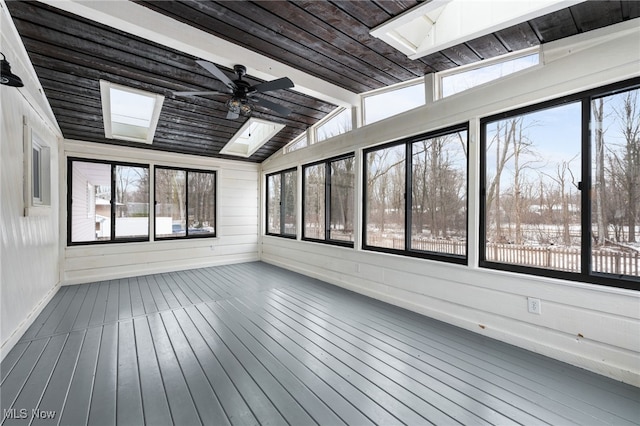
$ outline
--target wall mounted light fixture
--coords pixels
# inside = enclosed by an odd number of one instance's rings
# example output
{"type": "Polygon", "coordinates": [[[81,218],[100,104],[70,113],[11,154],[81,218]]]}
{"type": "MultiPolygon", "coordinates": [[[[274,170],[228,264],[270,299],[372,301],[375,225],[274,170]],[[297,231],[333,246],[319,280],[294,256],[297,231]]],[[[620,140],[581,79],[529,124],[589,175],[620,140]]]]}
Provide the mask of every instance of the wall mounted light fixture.
{"type": "Polygon", "coordinates": [[[24,85],[21,79],[16,75],[11,72],[11,67],[4,54],[0,53],[2,56],[2,60],[0,61],[1,67],[0,80],[0,84],[15,87],[23,87],[24,85]]]}

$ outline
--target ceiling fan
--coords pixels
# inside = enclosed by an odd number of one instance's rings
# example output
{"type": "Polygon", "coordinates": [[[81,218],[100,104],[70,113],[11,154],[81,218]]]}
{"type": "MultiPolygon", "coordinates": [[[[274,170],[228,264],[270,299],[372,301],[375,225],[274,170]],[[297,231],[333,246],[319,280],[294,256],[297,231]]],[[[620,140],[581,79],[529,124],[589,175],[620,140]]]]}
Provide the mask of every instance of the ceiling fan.
{"type": "Polygon", "coordinates": [[[257,84],[252,86],[241,78],[246,74],[246,67],[242,65],[235,65],[234,70],[237,78],[233,81],[222,72],[217,66],[210,62],[198,59],[197,63],[208,71],[225,84],[227,87],[227,91],[196,91],[174,92],[173,94],[177,96],[220,95],[233,95],[224,103],[228,109],[226,119],[237,119],[240,115],[249,116],[252,112],[255,104],[274,111],[279,114],[284,115],[290,114],[291,110],[283,106],[260,97],[255,97],[256,94],[277,90],[291,88],[295,86],[289,78],[285,77],[271,81],[257,84]]]}

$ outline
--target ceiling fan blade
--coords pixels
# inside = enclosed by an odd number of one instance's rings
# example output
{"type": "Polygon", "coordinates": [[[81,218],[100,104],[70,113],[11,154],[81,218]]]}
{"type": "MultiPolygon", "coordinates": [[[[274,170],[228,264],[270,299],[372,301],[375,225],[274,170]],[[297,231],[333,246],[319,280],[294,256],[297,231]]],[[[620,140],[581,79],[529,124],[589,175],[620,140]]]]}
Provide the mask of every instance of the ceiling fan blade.
{"type": "Polygon", "coordinates": [[[192,96],[211,95],[228,95],[229,93],[217,91],[184,91],[182,92],[173,92],[173,95],[180,96],[192,96]]]}
{"type": "Polygon", "coordinates": [[[282,78],[271,81],[258,84],[251,87],[250,90],[259,93],[261,93],[269,91],[282,89],[286,89],[294,87],[294,83],[287,77],[282,78]]]}
{"type": "Polygon", "coordinates": [[[289,115],[291,112],[291,110],[283,106],[267,100],[262,98],[254,98],[253,100],[259,105],[272,110],[279,114],[284,115],[289,115]]]}
{"type": "Polygon", "coordinates": [[[217,66],[210,62],[202,60],[197,60],[196,62],[212,74],[221,81],[227,86],[233,90],[236,90],[237,88],[236,84],[231,81],[228,76],[225,75],[217,66]]]}
{"type": "Polygon", "coordinates": [[[237,119],[239,116],[240,115],[236,112],[232,112],[234,111],[229,110],[226,117],[228,119],[237,119]]]}

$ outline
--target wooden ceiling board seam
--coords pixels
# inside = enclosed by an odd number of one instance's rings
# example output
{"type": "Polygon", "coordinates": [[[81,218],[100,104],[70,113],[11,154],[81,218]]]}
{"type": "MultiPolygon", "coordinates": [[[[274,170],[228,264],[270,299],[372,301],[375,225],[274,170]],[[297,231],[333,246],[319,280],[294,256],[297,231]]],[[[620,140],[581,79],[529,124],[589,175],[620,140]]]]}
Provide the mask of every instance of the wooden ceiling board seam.
{"type": "Polygon", "coordinates": [[[403,1],[399,0],[373,0],[376,4],[389,14],[390,18],[396,17],[404,12],[411,9],[420,3],[415,0],[407,0],[403,1]]]}
{"type": "MultiPolygon", "coordinates": [[[[415,73],[408,73],[406,69],[395,63],[371,49],[365,47],[356,39],[342,31],[333,24],[326,23],[298,2],[292,3],[284,1],[264,2],[259,5],[273,14],[277,14],[282,19],[287,21],[304,22],[304,27],[297,25],[298,29],[306,31],[324,42],[328,41],[332,35],[335,35],[330,44],[346,54],[359,59],[367,68],[373,67],[383,75],[388,76],[388,80],[381,82],[386,85],[390,85],[416,77],[415,73]]],[[[333,6],[329,3],[321,2],[313,2],[317,9],[321,7],[328,8],[333,6]]]]}
{"type": "Polygon", "coordinates": [[[541,41],[540,37],[532,27],[529,21],[510,27],[495,33],[496,36],[507,49],[511,52],[531,47],[540,45],[541,41]]]}
{"type": "Polygon", "coordinates": [[[370,29],[372,29],[390,19],[391,15],[378,5],[377,2],[370,2],[331,0],[331,3],[338,8],[344,11],[357,20],[361,22],[370,29]],[[372,6],[377,9],[371,10],[372,6]],[[365,3],[371,3],[368,5],[365,3]]]}
{"type": "MultiPolygon", "coordinates": [[[[260,53],[265,56],[301,70],[315,77],[323,79],[345,89],[350,90],[356,93],[367,90],[367,86],[357,81],[350,78],[344,73],[337,72],[332,70],[312,61],[306,57],[298,56],[297,62],[280,58],[287,54],[286,50],[270,42],[267,42],[258,37],[251,35],[250,37],[239,29],[230,25],[226,22],[215,19],[215,24],[205,26],[201,24],[194,24],[196,28],[233,43],[241,45],[246,48],[260,53]],[[230,36],[231,33],[242,34],[242,37],[230,36]],[[252,41],[249,46],[248,39],[252,41]],[[216,28],[215,32],[212,27],[216,28]]],[[[138,2],[146,7],[166,14],[166,8],[172,6],[173,2],[138,2]]],[[[182,16],[176,16],[173,12],[167,15],[175,19],[188,24],[193,24],[187,20],[182,16]]],[[[209,19],[214,20],[210,16],[209,19]]]]}
{"type": "Polygon", "coordinates": [[[83,45],[90,49],[91,54],[87,54],[81,48],[76,37],[61,34],[54,32],[48,32],[49,38],[33,37],[28,28],[25,32],[25,45],[31,43],[31,50],[56,59],[66,58],[68,62],[73,62],[86,68],[101,72],[105,66],[110,66],[113,75],[121,75],[119,71],[131,74],[138,74],[147,76],[149,81],[153,81],[152,85],[163,89],[162,94],[169,92],[175,87],[179,90],[190,86],[171,86],[171,82],[167,76],[180,80],[186,81],[190,75],[185,71],[183,75],[173,72],[172,68],[151,60],[142,58],[134,53],[110,48],[102,48],[103,45],[97,45],[92,42],[87,42],[83,45]],[[56,40],[55,46],[48,40],[56,40]]]}
{"type": "Polygon", "coordinates": [[[553,41],[559,38],[574,35],[578,33],[578,31],[569,13],[568,9],[562,9],[555,12],[533,19],[529,21],[541,42],[542,43],[553,41]]]}
{"type": "Polygon", "coordinates": [[[635,18],[640,17],[640,1],[620,1],[620,5],[622,14],[624,20],[634,19],[635,18]]]}
{"type": "Polygon", "coordinates": [[[97,74],[96,80],[107,79],[106,76],[111,76],[111,82],[148,91],[165,95],[170,91],[164,87],[167,80],[164,76],[142,69],[125,67],[118,63],[116,59],[111,60],[101,59],[96,56],[85,55],[80,52],[74,52],[63,47],[55,47],[45,42],[28,39],[23,40],[28,49],[35,66],[52,69],[73,74],[80,73],[85,76],[97,74]],[[130,83],[137,82],[137,84],[130,83]]]}
{"type": "Polygon", "coordinates": [[[490,58],[508,53],[509,51],[499,38],[494,34],[490,34],[471,40],[465,43],[466,45],[476,53],[481,60],[490,58]]]}
{"type": "MultiPolygon", "coordinates": [[[[361,23],[367,30],[367,36],[370,30],[381,24],[391,18],[391,15],[381,8],[375,2],[367,1],[329,1],[333,6],[342,11],[356,21],[361,23]],[[376,7],[375,11],[371,11],[371,7],[376,7]]],[[[392,55],[393,60],[410,61],[416,64],[420,64],[422,75],[438,71],[424,58],[420,58],[416,60],[411,60],[391,46],[384,42],[374,37],[369,37],[367,45],[373,44],[378,52],[384,55],[392,55]]]]}
{"type": "Polygon", "coordinates": [[[410,59],[405,55],[381,40],[369,35],[370,28],[344,11],[340,9],[331,2],[319,2],[315,0],[296,1],[296,5],[315,16],[318,20],[329,19],[325,17],[341,16],[331,20],[331,25],[349,37],[364,48],[369,49],[385,61],[402,70],[402,81],[404,81],[424,75],[424,63],[420,61],[415,61],[410,59]]]}
{"type": "Polygon", "coordinates": [[[569,10],[574,21],[580,32],[584,32],[589,31],[618,22],[625,20],[620,2],[616,1],[606,2],[601,1],[599,2],[593,2],[578,4],[570,7],[569,10]]]}
{"type": "MultiPolygon", "coordinates": [[[[182,68],[190,73],[198,69],[185,60],[186,57],[193,59],[190,55],[175,50],[97,23],[41,3],[29,2],[29,9],[13,8],[14,18],[27,21],[32,24],[51,29],[78,38],[90,41],[119,50],[123,50],[122,46],[126,45],[129,51],[135,51],[137,55],[156,61],[162,60],[168,65],[177,69],[182,68]],[[57,25],[53,25],[52,14],[58,17],[57,25]],[[41,7],[33,7],[33,3],[41,7]]],[[[200,73],[204,79],[204,73],[200,73]]]]}
{"type": "Polygon", "coordinates": [[[465,65],[477,62],[481,59],[476,53],[465,44],[459,44],[443,50],[440,52],[457,65],[465,65]]]}
{"type": "MultiPolygon", "coordinates": [[[[215,3],[197,3],[202,10],[213,11],[220,11],[221,6],[229,12],[224,16],[227,23],[234,26],[242,33],[249,33],[261,40],[270,42],[277,46],[276,41],[280,44],[287,46],[286,54],[294,53],[299,58],[305,58],[321,67],[340,70],[341,75],[367,87],[373,87],[384,85],[386,81],[377,79],[359,71],[359,66],[365,64],[357,58],[342,55],[339,49],[301,28],[301,33],[292,34],[293,30],[287,22],[270,13],[268,19],[272,20],[271,24],[283,30],[277,31],[269,28],[254,20],[254,17],[260,16],[262,21],[266,19],[264,9],[258,8],[249,2],[233,2],[215,3]],[[331,67],[327,64],[336,64],[331,67]],[[247,21],[252,23],[247,25],[247,21]]],[[[267,51],[267,55],[279,61],[287,62],[287,58],[280,55],[271,54],[267,51]]],[[[237,42],[252,50],[255,48],[250,44],[238,38],[237,42]]],[[[304,68],[308,72],[313,70],[304,68]]],[[[393,83],[389,80],[388,85],[393,83]]]]}

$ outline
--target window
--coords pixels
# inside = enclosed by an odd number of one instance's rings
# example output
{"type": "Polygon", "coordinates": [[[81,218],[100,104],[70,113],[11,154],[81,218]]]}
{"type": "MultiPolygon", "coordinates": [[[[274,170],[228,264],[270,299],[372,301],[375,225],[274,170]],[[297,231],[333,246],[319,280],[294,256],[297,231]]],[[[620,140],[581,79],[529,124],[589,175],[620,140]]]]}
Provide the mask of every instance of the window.
{"type": "Polygon", "coordinates": [[[203,237],[216,237],[216,173],[212,171],[170,168],[166,167],[155,167],[155,235],[156,239],[203,237]]]}
{"type": "Polygon", "coordinates": [[[149,237],[149,167],[145,165],[107,162],[70,158],[68,162],[69,195],[68,208],[68,244],[118,241],[147,241],[149,237]]]}
{"type": "Polygon", "coordinates": [[[480,264],[485,267],[638,289],[640,278],[639,221],[640,204],[638,186],[640,182],[640,105],[637,79],[634,86],[623,83],[491,117],[481,120],[481,185],[482,189],[481,206],[480,264]]]}
{"type": "Polygon", "coordinates": [[[321,142],[329,138],[348,132],[352,130],[352,118],[351,109],[345,109],[341,108],[338,112],[332,115],[320,124],[318,126],[316,130],[316,143],[321,142]]]}
{"type": "Polygon", "coordinates": [[[50,211],[51,195],[50,169],[51,167],[50,148],[29,126],[25,124],[24,130],[24,214],[27,216],[46,214],[50,211]]]}
{"type": "Polygon", "coordinates": [[[285,147],[284,151],[285,153],[289,153],[308,146],[308,142],[307,133],[306,131],[301,135],[299,136],[295,139],[290,144],[285,147]]]}
{"type": "Polygon", "coordinates": [[[364,160],[364,189],[365,197],[363,237],[365,249],[438,259],[460,263],[465,262],[467,249],[467,126],[458,126],[365,151],[364,160]]]}
{"type": "Polygon", "coordinates": [[[304,220],[303,239],[323,241],[344,245],[353,246],[354,182],[354,155],[350,154],[303,167],[303,216],[304,220]]]}
{"type": "Polygon", "coordinates": [[[163,102],[164,96],[132,88],[101,80],[100,85],[104,127],[106,138],[151,144],[154,136],[163,102]]]}
{"type": "Polygon", "coordinates": [[[364,160],[366,170],[365,177],[365,188],[366,200],[364,228],[366,234],[364,240],[365,246],[374,247],[390,248],[404,251],[405,245],[405,210],[406,176],[405,170],[406,164],[406,148],[405,143],[380,149],[366,152],[364,160]]]}
{"type": "Polygon", "coordinates": [[[581,228],[580,214],[581,196],[577,186],[581,178],[581,105],[579,101],[568,104],[539,110],[484,123],[485,141],[485,216],[484,225],[485,257],[487,261],[561,270],[571,272],[580,272],[581,228]]]}
{"type": "Polygon", "coordinates": [[[37,205],[49,204],[49,175],[49,148],[42,143],[38,137],[34,137],[31,142],[31,200],[34,206],[37,205]]]}
{"type": "Polygon", "coordinates": [[[533,66],[539,64],[539,54],[537,53],[519,53],[516,57],[512,54],[504,57],[475,64],[470,68],[466,67],[461,70],[458,69],[440,74],[439,83],[439,87],[440,99],[455,94],[516,72],[533,66]]]}
{"type": "Polygon", "coordinates": [[[416,108],[425,104],[425,85],[423,79],[421,82],[396,88],[386,88],[385,90],[367,95],[363,95],[363,119],[364,125],[370,124],[403,112],[416,108]]]}
{"type": "Polygon", "coordinates": [[[297,192],[297,169],[292,169],[267,175],[266,179],[267,183],[266,194],[267,192],[266,221],[266,233],[270,235],[276,235],[296,238],[297,232],[297,218],[296,214],[297,192]]]}
{"type": "Polygon", "coordinates": [[[591,100],[591,136],[592,168],[591,231],[592,237],[591,251],[592,271],[607,274],[640,277],[640,88],[604,96],[596,97],[591,100]]]}

